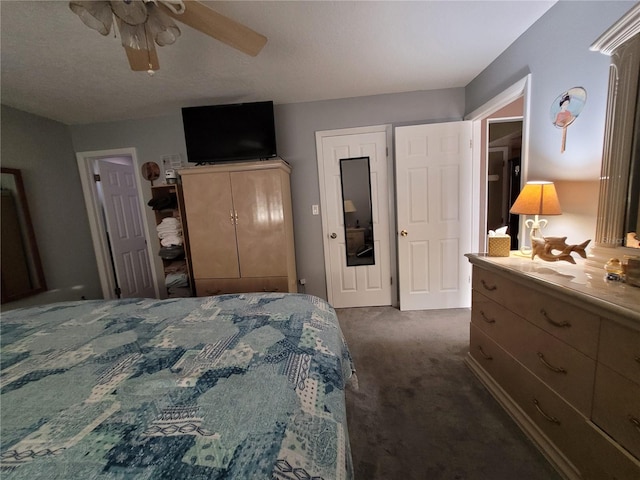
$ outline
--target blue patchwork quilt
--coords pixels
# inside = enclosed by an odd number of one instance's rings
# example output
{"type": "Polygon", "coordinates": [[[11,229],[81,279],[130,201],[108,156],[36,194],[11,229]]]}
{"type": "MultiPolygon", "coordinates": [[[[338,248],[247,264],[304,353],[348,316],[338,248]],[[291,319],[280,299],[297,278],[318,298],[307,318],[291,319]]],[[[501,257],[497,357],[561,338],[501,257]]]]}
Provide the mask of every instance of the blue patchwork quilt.
{"type": "Polygon", "coordinates": [[[267,293],[164,300],[142,299],[69,302],[3,312],[0,321],[0,466],[2,479],[188,479],[345,480],[353,478],[346,420],[344,388],[354,369],[334,311],[324,300],[308,295],[267,293]]]}

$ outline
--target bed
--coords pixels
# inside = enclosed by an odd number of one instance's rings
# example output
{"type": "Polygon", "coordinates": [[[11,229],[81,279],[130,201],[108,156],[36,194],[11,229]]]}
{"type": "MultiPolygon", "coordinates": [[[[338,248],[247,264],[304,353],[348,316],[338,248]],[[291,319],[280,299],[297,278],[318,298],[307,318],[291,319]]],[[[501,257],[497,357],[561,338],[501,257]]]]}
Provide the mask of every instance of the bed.
{"type": "Polygon", "coordinates": [[[0,472],[3,479],[188,479],[347,480],[353,478],[345,409],[344,390],[353,373],[353,365],[334,310],[323,300],[310,295],[265,293],[165,300],[143,299],[68,302],[3,312],[0,321],[1,359],[0,396],[0,472]]]}

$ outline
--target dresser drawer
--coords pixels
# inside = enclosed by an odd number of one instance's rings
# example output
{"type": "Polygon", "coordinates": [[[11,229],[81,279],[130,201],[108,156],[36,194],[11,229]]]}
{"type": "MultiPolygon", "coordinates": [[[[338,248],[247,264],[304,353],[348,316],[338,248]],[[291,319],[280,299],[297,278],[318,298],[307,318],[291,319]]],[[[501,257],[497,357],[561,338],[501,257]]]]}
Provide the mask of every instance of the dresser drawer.
{"type": "Polygon", "coordinates": [[[478,292],[478,290],[472,290],[472,309],[471,320],[473,324],[489,336],[495,339],[499,342],[499,339],[504,335],[503,331],[508,323],[517,322],[519,318],[511,311],[507,309],[492,299],[478,292]]]}
{"type": "Polygon", "coordinates": [[[474,266],[472,278],[472,288],[480,293],[504,306],[514,312],[521,314],[526,305],[526,301],[528,289],[503,276],[474,266]]]}
{"type": "Polygon", "coordinates": [[[196,297],[235,293],[262,292],[288,292],[288,277],[265,277],[253,278],[226,279],[207,279],[195,278],[196,297]]]}
{"type": "Polygon", "coordinates": [[[631,381],[600,363],[597,369],[595,387],[593,413],[592,417],[594,422],[631,453],[640,460],[640,385],[631,381]]]}
{"type": "Polygon", "coordinates": [[[541,329],[502,307],[486,297],[473,291],[472,322],[527,368],[579,410],[587,417],[591,415],[592,395],[595,372],[595,361],[541,329]]]}
{"type": "Polygon", "coordinates": [[[640,331],[629,328],[607,319],[602,320],[599,355],[597,360],[638,384],[640,384],[640,331]]]}
{"type": "Polygon", "coordinates": [[[597,356],[600,318],[595,314],[562,301],[550,295],[546,295],[537,290],[525,286],[501,275],[474,266],[473,273],[473,289],[491,299],[520,316],[521,316],[595,360],[597,356]]]}
{"type": "Polygon", "coordinates": [[[501,347],[475,325],[471,322],[470,327],[470,354],[493,379],[510,395],[519,389],[518,374],[520,368],[516,361],[501,347]]]}
{"type": "Polygon", "coordinates": [[[600,325],[600,316],[577,307],[555,297],[545,295],[537,291],[533,291],[529,296],[528,306],[524,314],[528,320],[592,358],[597,359],[598,342],[600,325]]]}
{"type": "Polygon", "coordinates": [[[470,332],[470,354],[488,375],[492,377],[548,439],[556,450],[561,451],[580,473],[583,479],[592,480],[622,480],[640,478],[640,463],[620,448],[582,415],[541,382],[477,327],[471,323],[470,332]]]}
{"type": "Polygon", "coordinates": [[[592,404],[592,396],[595,374],[596,362],[592,359],[560,341],[534,325],[524,322],[517,331],[512,332],[510,344],[505,343],[505,348],[528,369],[586,417],[590,416],[592,404]]]}

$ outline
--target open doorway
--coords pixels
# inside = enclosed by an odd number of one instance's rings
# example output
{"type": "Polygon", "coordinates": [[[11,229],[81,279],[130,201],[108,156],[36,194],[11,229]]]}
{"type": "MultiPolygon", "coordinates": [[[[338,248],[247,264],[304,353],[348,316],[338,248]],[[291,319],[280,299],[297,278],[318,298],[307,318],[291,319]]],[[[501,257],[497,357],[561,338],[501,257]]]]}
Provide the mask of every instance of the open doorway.
{"type": "MultiPolygon", "coordinates": [[[[489,123],[512,122],[520,122],[519,169],[516,161],[513,162],[513,172],[518,171],[518,177],[509,182],[512,187],[510,191],[504,192],[504,184],[500,188],[500,197],[507,198],[512,195],[517,196],[520,186],[527,180],[528,150],[528,118],[531,82],[529,74],[495,97],[466,116],[465,119],[473,122],[473,169],[472,194],[476,207],[472,213],[472,244],[476,252],[487,252],[487,237],[489,229],[488,215],[490,210],[488,203],[489,175],[489,123]]],[[[510,224],[509,233],[513,240],[511,248],[513,249],[519,238],[523,238],[524,228],[516,217],[510,217],[505,212],[505,202],[500,198],[498,209],[500,213],[499,222],[504,226],[504,219],[510,224]]],[[[509,147],[498,146],[494,143],[493,149],[505,153],[499,153],[501,159],[505,158],[507,163],[510,159],[509,147]]]]}
{"type": "Polygon", "coordinates": [[[521,160],[522,144],[522,119],[492,119],[488,119],[487,180],[487,231],[506,226],[508,232],[511,236],[511,250],[519,250],[519,245],[518,237],[519,215],[508,212],[520,193],[522,164],[521,160]]]}
{"type": "Polygon", "coordinates": [[[140,177],[138,173],[135,148],[93,152],[81,152],[76,155],[88,216],[103,295],[105,299],[143,297],[158,298],[155,270],[147,248],[149,235],[148,228],[143,215],[144,207],[142,203],[140,177]]]}

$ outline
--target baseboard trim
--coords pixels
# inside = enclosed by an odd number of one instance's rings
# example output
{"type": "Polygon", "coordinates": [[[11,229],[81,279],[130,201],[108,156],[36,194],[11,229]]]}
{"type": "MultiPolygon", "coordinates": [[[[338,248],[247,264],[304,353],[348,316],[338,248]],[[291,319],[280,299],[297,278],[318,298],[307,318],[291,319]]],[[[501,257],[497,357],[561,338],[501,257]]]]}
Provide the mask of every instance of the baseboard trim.
{"type": "Polygon", "coordinates": [[[567,480],[579,480],[582,478],[578,470],[526,414],[501,386],[495,381],[469,353],[465,358],[464,362],[486,388],[510,416],[524,433],[529,438],[556,470],[557,472],[567,480]]]}

